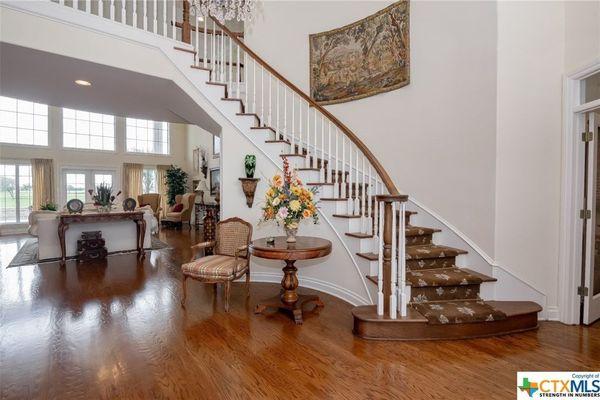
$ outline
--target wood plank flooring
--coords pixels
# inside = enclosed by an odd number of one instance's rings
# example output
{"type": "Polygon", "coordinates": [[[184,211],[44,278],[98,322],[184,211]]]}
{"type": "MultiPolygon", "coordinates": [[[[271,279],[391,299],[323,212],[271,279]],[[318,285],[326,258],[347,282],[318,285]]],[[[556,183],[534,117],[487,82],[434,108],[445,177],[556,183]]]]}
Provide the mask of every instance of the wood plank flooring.
{"type": "Polygon", "coordinates": [[[320,294],[326,306],[317,314],[306,314],[304,325],[296,327],[289,318],[278,313],[268,316],[253,315],[253,308],[260,300],[278,292],[278,285],[253,283],[248,302],[243,284],[233,285],[231,314],[224,314],[221,288],[215,297],[211,286],[190,281],[187,310],[180,308],[180,263],[190,257],[189,245],[199,240],[198,233],[163,230],[159,238],[174,247],[153,252],[138,265],[134,254],[111,256],[105,264],[88,265],[69,262],[64,270],[55,263],[5,269],[27,236],[0,237],[0,398],[5,399],[385,399],[508,399],[516,397],[516,370],[600,370],[600,323],[590,327],[568,326],[553,322],[542,322],[540,330],[522,334],[474,340],[427,342],[376,342],[359,339],[352,335],[352,306],[331,296],[320,294]]]}

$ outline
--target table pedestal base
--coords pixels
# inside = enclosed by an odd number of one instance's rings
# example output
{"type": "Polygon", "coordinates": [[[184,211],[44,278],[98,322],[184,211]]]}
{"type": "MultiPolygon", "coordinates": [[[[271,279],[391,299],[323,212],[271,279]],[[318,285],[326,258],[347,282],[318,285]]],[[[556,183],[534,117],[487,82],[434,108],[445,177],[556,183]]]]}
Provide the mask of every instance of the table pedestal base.
{"type": "Polygon", "coordinates": [[[317,308],[325,306],[318,296],[314,295],[306,295],[298,294],[298,300],[293,303],[286,303],[282,301],[280,295],[266,300],[255,307],[254,314],[261,314],[268,308],[275,308],[281,311],[286,310],[291,312],[293,316],[295,324],[299,325],[303,323],[303,311],[302,309],[305,304],[310,302],[314,302],[317,308]]]}

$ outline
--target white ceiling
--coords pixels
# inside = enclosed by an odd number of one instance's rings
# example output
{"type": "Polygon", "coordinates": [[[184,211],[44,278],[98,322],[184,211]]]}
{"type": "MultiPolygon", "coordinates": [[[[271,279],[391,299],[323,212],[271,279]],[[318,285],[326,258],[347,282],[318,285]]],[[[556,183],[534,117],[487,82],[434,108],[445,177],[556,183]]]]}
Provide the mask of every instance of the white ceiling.
{"type": "Polygon", "coordinates": [[[214,134],[220,134],[220,126],[182,90],[176,84],[169,80],[63,56],[0,42],[0,95],[44,103],[52,106],[73,108],[115,115],[197,125],[214,134]],[[82,79],[92,82],[92,87],[79,86],[73,82],[77,79],[82,79]]]}

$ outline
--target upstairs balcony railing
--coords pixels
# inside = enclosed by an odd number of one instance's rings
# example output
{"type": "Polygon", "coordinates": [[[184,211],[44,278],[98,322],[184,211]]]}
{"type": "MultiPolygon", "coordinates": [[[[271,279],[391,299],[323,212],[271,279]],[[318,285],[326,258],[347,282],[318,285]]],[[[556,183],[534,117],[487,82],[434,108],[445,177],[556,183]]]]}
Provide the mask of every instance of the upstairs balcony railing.
{"type": "Polygon", "coordinates": [[[242,102],[243,115],[254,115],[257,129],[270,129],[273,133],[273,140],[289,142],[290,151],[287,155],[301,158],[300,169],[318,171],[320,183],[333,186],[333,198],[324,200],[347,202],[348,217],[360,218],[360,233],[366,238],[372,236],[378,244],[378,314],[394,318],[405,315],[408,299],[405,276],[405,241],[404,236],[406,195],[400,194],[389,175],[367,146],[344,124],[261,58],[243,42],[243,34],[233,32],[214,18],[198,18],[192,11],[188,1],[128,0],[53,0],[53,2],[121,24],[132,26],[173,40],[176,47],[184,47],[193,53],[193,67],[210,71],[210,81],[225,86],[228,99],[242,102]]]}

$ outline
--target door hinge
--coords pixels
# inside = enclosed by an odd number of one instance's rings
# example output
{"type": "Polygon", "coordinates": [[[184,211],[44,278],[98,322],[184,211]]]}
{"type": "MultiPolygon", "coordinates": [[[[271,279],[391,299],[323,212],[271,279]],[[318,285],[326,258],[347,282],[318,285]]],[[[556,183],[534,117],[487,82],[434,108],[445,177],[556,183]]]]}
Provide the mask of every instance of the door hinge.
{"type": "Polygon", "coordinates": [[[579,214],[581,219],[591,219],[591,210],[585,210],[581,209],[579,214]]]}
{"type": "Polygon", "coordinates": [[[585,142],[591,142],[593,139],[593,132],[589,131],[591,132],[582,132],[582,141],[585,142]]]}
{"type": "Polygon", "coordinates": [[[587,296],[589,295],[589,291],[588,287],[583,287],[579,286],[577,289],[577,295],[580,296],[587,296]]]}

